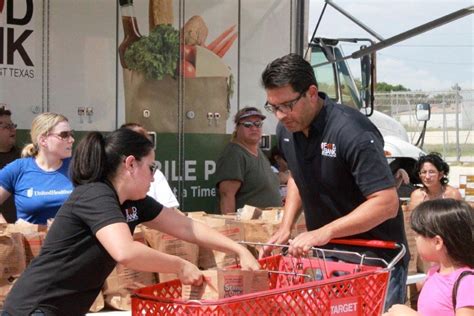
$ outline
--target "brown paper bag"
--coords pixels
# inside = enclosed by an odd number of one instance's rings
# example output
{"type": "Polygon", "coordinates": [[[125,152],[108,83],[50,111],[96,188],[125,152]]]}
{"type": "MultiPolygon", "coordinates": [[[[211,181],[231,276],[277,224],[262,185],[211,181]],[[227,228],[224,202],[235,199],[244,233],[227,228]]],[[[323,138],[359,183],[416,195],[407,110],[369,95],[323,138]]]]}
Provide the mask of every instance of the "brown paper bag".
{"type": "MultiPolygon", "coordinates": [[[[199,254],[198,267],[204,270],[210,269],[215,267],[222,268],[228,266],[238,264],[236,254],[232,253],[226,253],[202,247],[199,247],[199,254]]],[[[234,222],[222,218],[206,216],[201,219],[200,220],[225,236],[236,242],[243,240],[242,228],[234,222]]]]}
{"type": "Polygon", "coordinates": [[[262,211],[261,218],[263,221],[270,222],[281,222],[281,220],[283,216],[283,209],[281,208],[269,208],[267,209],[263,209],[262,211]]]}
{"type": "Polygon", "coordinates": [[[208,214],[207,216],[211,218],[214,218],[228,220],[237,220],[237,213],[229,213],[225,214],[208,214]]]}
{"type": "Polygon", "coordinates": [[[91,306],[89,310],[91,312],[98,312],[102,310],[105,306],[105,304],[103,294],[101,290],[100,292],[91,306]]]}
{"type": "Polygon", "coordinates": [[[16,232],[0,232],[0,279],[7,280],[12,277],[16,277],[20,275],[24,270],[26,266],[25,253],[25,248],[22,235],[16,232]]]}
{"type": "Polygon", "coordinates": [[[203,271],[205,281],[202,286],[198,286],[182,285],[182,299],[187,300],[218,299],[252,293],[269,289],[269,281],[268,272],[263,270],[259,271],[227,270],[218,269],[216,270],[211,270],[203,271]]]}
{"type": "Polygon", "coordinates": [[[280,223],[278,222],[270,222],[258,219],[259,220],[239,221],[235,221],[243,228],[244,236],[244,240],[248,242],[261,243],[266,243],[274,233],[278,230],[280,223]]]}
{"type": "MultiPolygon", "coordinates": [[[[197,265],[198,261],[198,257],[199,249],[198,245],[184,241],[170,235],[148,228],[144,228],[145,236],[147,242],[152,248],[167,254],[173,255],[177,256],[194,264],[197,265]]],[[[172,273],[159,273],[159,281],[163,282],[175,279],[177,278],[177,275],[172,273]]]]}
{"type": "MultiPolygon", "coordinates": [[[[130,296],[134,290],[143,287],[157,283],[156,282],[156,278],[154,273],[148,272],[141,272],[130,269],[120,264],[118,264],[106,280],[103,289],[104,299],[106,304],[111,307],[120,310],[131,310],[131,301],[130,296]]],[[[137,227],[133,236],[134,240],[146,244],[143,231],[137,227]]]]}
{"type": "Polygon", "coordinates": [[[185,213],[186,215],[187,216],[191,218],[200,218],[204,216],[207,216],[207,213],[203,211],[195,211],[193,212],[189,212],[185,213]]]}
{"type": "Polygon", "coordinates": [[[408,274],[417,274],[417,251],[415,239],[415,232],[411,228],[411,215],[412,211],[408,209],[408,205],[404,204],[403,203],[402,208],[404,220],[405,233],[407,238],[408,248],[410,252],[410,259],[408,267],[408,274]]]}
{"type": "Polygon", "coordinates": [[[261,218],[262,214],[262,210],[254,206],[246,205],[244,205],[244,207],[238,211],[238,216],[239,220],[248,220],[257,219],[261,218]]]}
{"type": "Polygon", "coordinates": [[[11,278],[9,279],[0,279],[0,312],[4,305],[4,304],[6,297],[10,291],[16,279],[15,278],[11,278]]]}
{"type": "Polygon", "coordinates": [[[47,225],[42,225],[32,224],[23,220],[19,220],[14,224],[9,224],[6,231],[10,232],[14,232],[21,233],[24,239],[26,265],[29,265],[32,259],[38,255],[39,255],[42,246],[47,232],[47,225]]]}

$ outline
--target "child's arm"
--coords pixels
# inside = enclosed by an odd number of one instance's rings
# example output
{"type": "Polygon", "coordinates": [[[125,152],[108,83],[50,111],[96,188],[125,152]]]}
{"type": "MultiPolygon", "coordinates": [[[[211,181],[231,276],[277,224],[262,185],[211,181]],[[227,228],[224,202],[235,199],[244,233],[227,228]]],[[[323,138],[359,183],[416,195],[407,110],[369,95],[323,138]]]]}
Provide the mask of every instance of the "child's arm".
{"type": "Polygon", "coordinates": [[[419,315],[416,311],[405,305],[401,304],[394,304],[385,314],[384,312],[383,316],[395,316],[400,315],[404,316],[419,315]]]}
{"type": "Polygon", "coordinates": [[[463,307],[458,309],[457,308],[455,315],[458,316],[473,316],[474,314],[474,307],[463,307]]]}

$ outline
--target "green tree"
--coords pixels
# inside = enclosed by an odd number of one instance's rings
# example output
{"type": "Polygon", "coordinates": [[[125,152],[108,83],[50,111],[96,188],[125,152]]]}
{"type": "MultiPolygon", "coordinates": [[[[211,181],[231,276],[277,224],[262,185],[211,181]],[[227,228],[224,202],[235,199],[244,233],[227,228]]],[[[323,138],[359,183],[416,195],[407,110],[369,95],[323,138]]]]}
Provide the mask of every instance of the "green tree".
{"type": "Polygon", "coordinates": [[[396,85],[394,85],[384,82],[377,82],[376,89],[377,92],[381,92],[400,91],[409,91],[411,90],[407,88],[400,84],[396,85]]]}

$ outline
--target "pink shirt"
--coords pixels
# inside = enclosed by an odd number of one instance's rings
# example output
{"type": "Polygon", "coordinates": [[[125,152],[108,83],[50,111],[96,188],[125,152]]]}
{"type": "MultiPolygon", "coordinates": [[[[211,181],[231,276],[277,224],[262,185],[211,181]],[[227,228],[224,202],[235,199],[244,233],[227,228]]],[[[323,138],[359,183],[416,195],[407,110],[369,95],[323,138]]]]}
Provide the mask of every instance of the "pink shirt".
{"type": "MultiPolygon", "coordinates": [[[[452,305],[452,291],[455,281],[462,272],[470,269],[466,268],[461,268],[447,275],[442,275],[438,273],[439,266],[432,266],[428,272],[427,278],[421,291],[418,301],[418,312],[426,316],[449,316],[456,315],[452,305]]],[[[457,293],[457,304],[456,308],[474,306],[474,275],[465,275],[460,282],[457,293]]]]}

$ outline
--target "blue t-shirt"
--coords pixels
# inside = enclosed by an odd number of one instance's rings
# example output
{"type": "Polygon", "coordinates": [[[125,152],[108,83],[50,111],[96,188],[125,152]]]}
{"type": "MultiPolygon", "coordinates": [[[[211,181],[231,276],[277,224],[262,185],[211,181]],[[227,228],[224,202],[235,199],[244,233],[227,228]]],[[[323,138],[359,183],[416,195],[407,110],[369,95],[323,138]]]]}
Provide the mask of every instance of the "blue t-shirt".
{"type": "Polygon", "coordinates": [[[37,164],[35,158],[29,157],[15,160],[0,170],[0,186],[12,194],[14,198],[17,211],[17,218],[36,224],[45,224],[49,218],[54,218],[58,210],[68,197],[73,190],[73,186],[68,174],[70,158],[64,159],[61,167],[55,171],[43,171],[37,164]]]}

